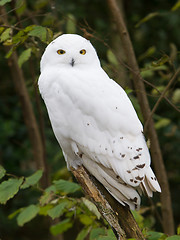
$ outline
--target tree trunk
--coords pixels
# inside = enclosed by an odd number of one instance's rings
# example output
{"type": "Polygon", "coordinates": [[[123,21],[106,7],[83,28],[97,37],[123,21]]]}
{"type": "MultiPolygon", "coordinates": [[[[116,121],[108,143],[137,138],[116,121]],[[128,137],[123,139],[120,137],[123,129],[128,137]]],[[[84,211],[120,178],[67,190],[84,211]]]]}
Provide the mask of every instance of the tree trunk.
{"type": "MultiPolygon", "coordinates": [[[[132,77],[137,96],[145,122],[148,120],[151,114],[151,110],[148,101],[142,77],[140,76],[140,72],[135,55],[128,31],[127,30],[125,23],[120,10],[115,0],[107,0],[107,2],[113,18],[117,26],[118,31],[121,38],[125,53],[126,54],[128,67],[132,75],[132,77]]],[[[162,214],[162,219],[164,232],[170,235],[174,234],[174,223],[171,202],[171,198],[169,186],[161,151],[156,130],[155,131],[154,123],[152,118],[150,118],[149,123],[147,127],[148,136],[151,142],[151,154],[153,163],[157,177],[162,189],[162,192],[160,196],[161,200],[162,214]]]]}

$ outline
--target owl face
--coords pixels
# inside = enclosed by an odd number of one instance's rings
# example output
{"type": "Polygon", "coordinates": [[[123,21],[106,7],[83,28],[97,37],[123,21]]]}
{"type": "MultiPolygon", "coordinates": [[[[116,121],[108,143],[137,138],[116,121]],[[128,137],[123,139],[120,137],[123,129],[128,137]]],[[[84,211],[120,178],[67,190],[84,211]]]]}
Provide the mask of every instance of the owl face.
{"type": "Polygon", "coordinates": [[[53,66],[66,68],[71,69],[89,67],[100,66],[99,60],[96,52],[90,41],[78,35],[74,34],[63,34],[50,43],[46,49],[42,57],[41,64],[41,72],[46,66],[50,67],[53,66]]]}

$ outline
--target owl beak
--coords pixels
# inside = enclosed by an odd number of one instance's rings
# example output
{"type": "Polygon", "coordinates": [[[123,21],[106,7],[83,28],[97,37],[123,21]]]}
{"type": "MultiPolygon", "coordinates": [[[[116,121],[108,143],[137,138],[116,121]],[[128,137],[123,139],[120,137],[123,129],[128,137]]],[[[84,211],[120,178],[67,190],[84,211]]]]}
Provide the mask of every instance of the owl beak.
{"type": "Polygon", "coordinates": [[[75,61],[73,57],[70,63],[72,66],[73,68],[75,61]]]}

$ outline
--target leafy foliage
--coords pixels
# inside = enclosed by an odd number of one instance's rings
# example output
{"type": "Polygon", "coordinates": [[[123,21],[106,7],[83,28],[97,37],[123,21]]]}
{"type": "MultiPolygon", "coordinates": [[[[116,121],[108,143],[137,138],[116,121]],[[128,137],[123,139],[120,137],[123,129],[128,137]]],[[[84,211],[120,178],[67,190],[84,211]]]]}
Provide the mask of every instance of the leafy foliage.
{"type": "MultiPolygon", "coordinates": [[[[37,92],[36,83],[39,73],[39,61],[43,50],[50,41],[62,33],[78,33],[89,37],[98,51],[102,65],[109,75],[125,87],[138,113],[139,117],[143,121],[137,100],[134,95],[134,90],[129,82],[130,76],[116,30],[108,17],[109,11],[105,2],[102,6],[99,2],[89,0],[65,1],[60,3],[56,1],[38,0],[33,2],[29,0],[1,0],[0,4],[6,11],[1,14],[0,39],[0,57],[2,65],[0,69],[1,74],[0,95],[0,107],[1,111],[0,120],[0,162],[4,167],[0,166],[0,201],[2,205],[0,211],[0,218],[1,222],[0,229],[2,239],[6,238],[10,240],[39,239],[50,240],[49,229],[52,235],[64,234],[64,239],[89,240],[115,239],[112,231],[103,219],[94,204],[85,198],[82,194],[80,186],[72,181],[72,177],[64,167],[64,161],[58,145],[55,140],[47,118],[47,113],[40,103],[37,92]],[[50,176],[52,184],[42,188],[40,181],[44,180],[43,170],[34,171],[42,164],[38,163],[39,159],[33,159],[33,147],[27,128],[27,119],[23,119],[24,113],[14,88],[11,75],[14,69],[9,61],[14,51],[18,57],[18,64],[24,75],[25,82],[35,115],[37,117],[42,138],[46,147],[43,154],[46,155],[48,168],[52,170],[50,176]],[[36,228],[38,219],[52,219],[57,221],[50,228],[41,220],[42,230],[38,224],[40,236],[35,237],[35,233],[32,229],[36,228]]],[[[179,29],[180,22],[179,18],[180,4],[178,0],[173,2],[165,0],[162,5],[161,1],[146,2],[133,0],[130,5],[128,1],[124,1],[124,8],[128,26],[141,70],[141,74],[146,81],[146,88],[150,104],[152,108],[167,85],[176,68],[178,67],[180,58],[179,51],[180,34],[179,29]]],[[[179,108],[180,100],[180,76],[166,93],[166,97],[174,106],[169,104],[167,100],[163,99],[154,115],[154,119],[163,153],[171,188],[176,225],[180,222],[179,214],[180,208],[179,204],[180,198],[178,193],[180,177],[179,153],[179,113],[175,108],[179,108]]],[[[144,199],[140,212],[132,212],[147,239],[179,239],[178,235],[168,237],[164,234],[155,216],[154,211],[158,216],[160,205],[156,194],[153,207],[144,199]]]]}
{"type": "MultiPolygon", "coordinates": [[[[20,191],[25,191],[26,188],[33,188],[37,191],[41,192],[41,196],[37,200],[36,204],[31,204],[26,207],[19,208],[14,212],[9,215],[9,219],[16,218],[18,226],[22,227],[29,222],[39,215],[49,217],[53,220],[55,219],[62,218],[59,223],[57,223],[51,226],[50,229],[51,234],[55,236],[61,234],[65,232],[69,229],[73,228],[74,222],[74,216],[83,226],[80,232],[76,235],[76,240],[85,240],[88,235],[90,240],[104,240],[108,239],[115,240],[116,238],[114,234],[107,224],[102,218],[100,214],[95,205],[84,197],[73,198],[67,195],[80,191],[81,187],[76,183],[66,181],[62,179],[54,181],[52,185],[47,188],[43,190],[39,187],[39,182],[42,176],[42,170],[39,170],[27,178],[22,177],[18,179],[15,176],[3,181],[0,185],[0,196],[4,196],[0,198],[0,202],[4,204],[11,198],[12,198],[20,191]],[[62,188],[62,183],[64,183],[64,187],[62,188]]],[[[142,229],[146,229],[144,232],[146,239],[150,240],[161,239],[171,240],[175,240],[180,238],[178,235],[170,237],[168,237],[164,234],[159,232],[149,231],[147,222],[141,214],[133,210],[133,214],[137,222],[142,229]]],[[[4,176],[10,176],[10,174],[7,174],[2,167],[4,176]]]]}
{"type": "Polygon", "coordinates": [[[72,182],[72,183],[69,182],[61,179],[53,182],[57,191],[61,191],[59,192],[66,194],[75,192],[81,189],[79,185],[75,183],[72,182]]]}
{"type": "Polygon", "coordinates": [[[37,172],[28,177],[26,177],[24,182],[21,186],[22,189],[29,188],[27,187],[32,186],[38,183],[38,182],[42,176],[43,172],[42,170],[38,170],[37,172]]]}
{"type": "Polygon", "coordinates": [[[23,181],[23,178],[19,179],[10,179],[6,181],[3,181],[0,185],[0,203],[2,204],[6,204],[6,203],[10,198],[14,197],[14,195],[18,193],[19,188],[23,181]]]}
{"type": "Polygon", "coordinates": [[[23,225],[31,220],[37,215],[39,211],[39,207],[38,207],[34,205],[30,205],[27,207],[22,209],[17,218],[17,222],[19,226],[23,226],[23,225]]]}

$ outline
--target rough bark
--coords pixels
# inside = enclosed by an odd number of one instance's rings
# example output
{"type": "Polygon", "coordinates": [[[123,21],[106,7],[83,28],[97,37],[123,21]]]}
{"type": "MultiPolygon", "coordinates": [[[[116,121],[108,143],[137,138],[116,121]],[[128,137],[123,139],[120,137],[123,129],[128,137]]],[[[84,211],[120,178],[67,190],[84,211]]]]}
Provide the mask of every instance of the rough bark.
{"type": "Polygon", "coordinates": [[[88,172],[83,166],[81,166],[76,169],[71,168],[72,173],[73,173],[77,180],[81,185],[84,191],[90,198],[94,203],[103,217],[105,218],[112,228],[118,240],[121,239],[133,238],[138,239],[145,239],[133,216],[131,212],[128,208],[123,206],[115,200],[101,184],[91,175],[88,172]]]}
{"type": "Polygon", "coordinates": [[[160,147],[156,130],[155,131],[154,123],[152,117],[149,119],[150,114],[151,116],[151,110],[148,101],[142,77],[140,76],[140,72],[135,55],[128,31],[124,20],[122,16],[121,11],[118,7],[116,0],[107,0],[107,2],[113,18],[117,26],[117,29],[121,38],[121,39],[127,59],[128,67],[131,73],[138,100],[140,105],[143,116],[145,123],[148,119],[149,122],[147,128],[148,136],[151,142],[151,150],[150,148],[154,168],[158,179],[162,189],[162,192],[160,196],[161,200],[162,220],[164,232],[170,235],[174,233],[174,222],[173,217],[170,191],[169,187],[168,180],[164,164],[160,147]]]}

